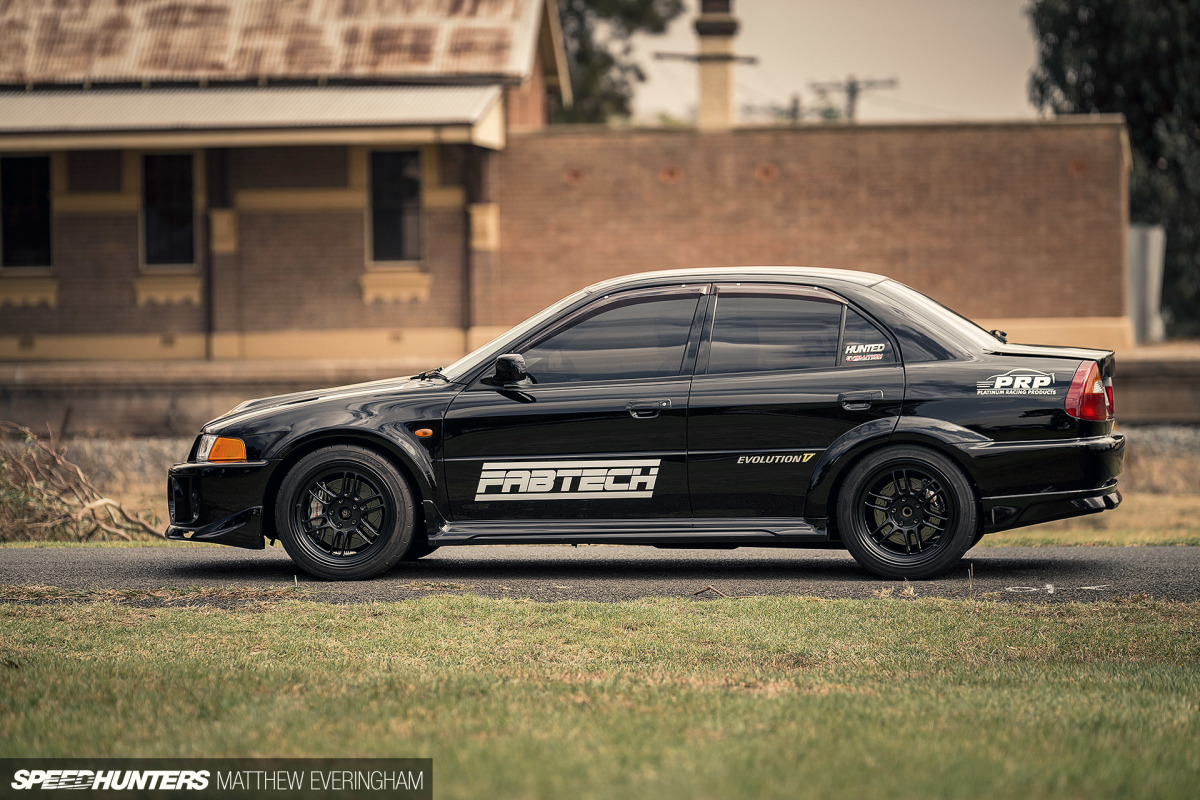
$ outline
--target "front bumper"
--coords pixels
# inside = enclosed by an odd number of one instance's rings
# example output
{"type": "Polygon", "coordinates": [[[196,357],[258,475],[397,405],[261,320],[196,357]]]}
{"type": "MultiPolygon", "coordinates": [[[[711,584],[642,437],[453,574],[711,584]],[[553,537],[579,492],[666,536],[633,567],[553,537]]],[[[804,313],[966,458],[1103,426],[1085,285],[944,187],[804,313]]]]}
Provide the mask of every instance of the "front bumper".
{"type": "Polygon", "coordinates": [[[168,500],[171,523],[164,534],[171,539],[209,542],[253,549],[264,549],[263,512],[265,490],[275,465],[270,460],[232,464],[190,463],[174,465],[168,472],[168,500]]]}

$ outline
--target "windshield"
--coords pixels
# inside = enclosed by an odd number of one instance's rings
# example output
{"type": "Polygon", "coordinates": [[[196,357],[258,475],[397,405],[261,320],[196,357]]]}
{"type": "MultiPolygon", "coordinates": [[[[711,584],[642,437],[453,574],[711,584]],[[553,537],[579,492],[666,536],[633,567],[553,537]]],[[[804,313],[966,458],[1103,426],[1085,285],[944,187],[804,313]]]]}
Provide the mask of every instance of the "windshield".
{"type": "Polygon", "coordinates": [[[580,290],[550,306],[488,342],[447,367],[438,371],[452,382],[462,382],[479,367],[501,353],[500,344],[507,343],[511,346],[588,295],[586,291],[580,290]]]}
{"type": "Polygon", "coordinates": [[[929,297],[905,285],[889,279],[877,284],[874,288],[898,303],[897,313],[902,313],[914,319],[921,328],[920,322],[932,322],[943,332],[953,337],[959,344],[968,346],[974,349],[990,349],[996,347],[999,342],[993,335],[972,321],[929,297]]]}

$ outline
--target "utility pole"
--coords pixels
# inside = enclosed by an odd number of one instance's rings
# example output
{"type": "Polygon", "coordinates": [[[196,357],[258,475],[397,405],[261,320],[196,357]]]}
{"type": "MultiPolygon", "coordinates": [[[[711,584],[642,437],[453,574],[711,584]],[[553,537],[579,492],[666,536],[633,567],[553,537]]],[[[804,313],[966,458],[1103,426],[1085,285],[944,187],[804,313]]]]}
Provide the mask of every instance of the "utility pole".
{"type": "Polygon", "coordinates": [[[868,79],[860,80],[851,74],[845,81],[823,82],[810,83],[810,88],[816,91],[831,91],[844,92],[846,99],[846,107],[845,112],[847,120],[851,122],[855,121],[858,96],[864,91],[876,89],[890,89],[897,88],[899,84],[897,79],[893,78],[885,79],[868,79]]]}

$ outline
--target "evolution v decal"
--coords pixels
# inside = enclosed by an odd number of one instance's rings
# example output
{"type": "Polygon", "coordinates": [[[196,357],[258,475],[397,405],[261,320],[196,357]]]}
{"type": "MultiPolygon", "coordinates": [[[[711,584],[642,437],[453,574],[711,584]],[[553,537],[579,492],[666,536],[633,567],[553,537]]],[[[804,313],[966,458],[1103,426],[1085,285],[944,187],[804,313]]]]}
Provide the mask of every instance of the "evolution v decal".
{"type": "Polygon", "coordinates": [[[1054,374],[1026,368],[1016,368],[1005,373],[991,376],[977,383],[977,395],[1057,395],[1057,389],[1051,388],[1055,379],[1054,374]]]}
{"type": "Polygon", "coordinates": [[[844,352],[844,362],[850,362],[877,361],[883,359],[887,344],[883,343],[877,343],[875,344],[846,344],[844,352]]]}
{"type": "Polygon", "coordinates": [[[661,459],[639,459],[635,460],[601,460],[541,462],[493,462],[484,464],[477,487],[475,501],[606,499],[651,498],[653,494],[661,459]]]}
{"type": "Polygon", "coordinates": [[[804,452],[806,453],[779,455],[759,455],[739,456],[736,463],[739,464],[769,464],[792,463],[807,463],[815,456],[815,452],[804,452]]]}

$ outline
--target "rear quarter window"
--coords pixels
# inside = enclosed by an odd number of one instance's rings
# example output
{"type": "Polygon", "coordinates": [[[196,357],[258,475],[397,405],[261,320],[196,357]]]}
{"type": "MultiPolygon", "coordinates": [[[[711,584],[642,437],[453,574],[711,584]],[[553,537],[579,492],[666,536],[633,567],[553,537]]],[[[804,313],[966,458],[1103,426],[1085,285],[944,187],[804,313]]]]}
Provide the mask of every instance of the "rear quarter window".
{"type": "Polygon", "coordinates": [[[893,346],[890,341],[877,326],[868,321],[853,309],[847,308],[841,351],[839,357],[839,364],[846,366],[895,363],[896,357],[893,346]]]}

